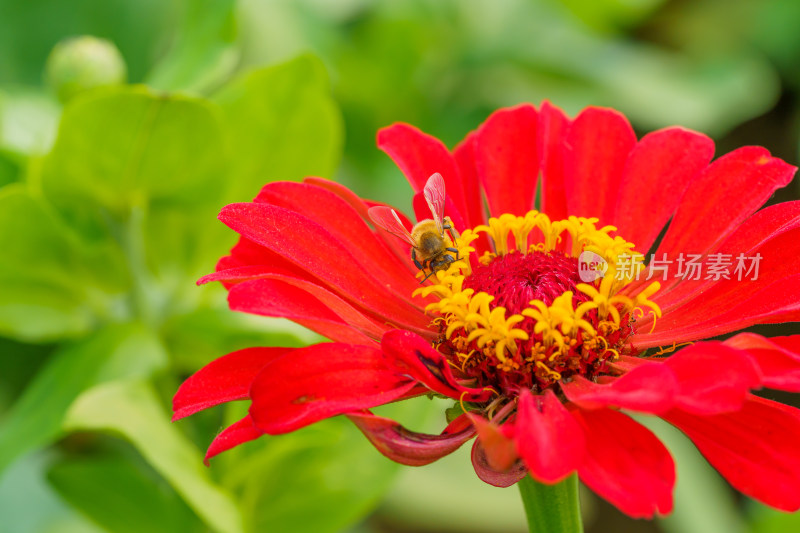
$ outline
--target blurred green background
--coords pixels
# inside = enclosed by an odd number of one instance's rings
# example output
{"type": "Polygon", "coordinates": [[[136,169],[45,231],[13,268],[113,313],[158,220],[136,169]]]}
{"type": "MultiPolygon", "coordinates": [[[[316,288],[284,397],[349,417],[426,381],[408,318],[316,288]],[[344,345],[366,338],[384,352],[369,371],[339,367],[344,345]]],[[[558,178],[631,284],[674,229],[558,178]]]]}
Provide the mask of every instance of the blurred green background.
{"type": "MultiPolygon", "coordinates": [[[[205,447],[219,430],[242,415],[245,405],[224,406],[171,425],[169,402],[180,381],[204,364],[230,351],[252,345],[302,346],[319,338],[288,322],[229,313],[221,287],[193,285],[234,244],[234,235],[215,219],[224,203],[249,200],[268,181],[315,175],[335,178],[364,196],[408,208],[411,194],[396,167],[373,145],[377,129],[396,121],[407,121],[453,145],[497,107],[548,99],[573,114],[586,105],[610,105],[626,113],[639,133],[677,123],[708,133],[718,142],[718,155],[743,144],[760,144],[795,165],[798,159],[800,59],[800,2],[793,0],[253,0],[0,0],[0,533],[192,532],[361,533],[526,531],[517,489],[495,489],[476,480],[465,449],[427,468],[402,468],[381,457],[349,423],[336,418],[287,436],[263,438],[218,457],[207,470],[201,463],[205,447]]],[[[800,517],[773,512],[737,496],[674,430],[644,419],[667,442],[680,465],[675,514],[665,520],[633,522],[586,491],[583,502],[587,532],[778,532],[800,530],[800,517]]],[[[425,399],[382,409],[417,430],[440,431],[444,423],[441,405],[425,399]]],[[[773,200],[800,198],[795,182],[773,200]]]]}

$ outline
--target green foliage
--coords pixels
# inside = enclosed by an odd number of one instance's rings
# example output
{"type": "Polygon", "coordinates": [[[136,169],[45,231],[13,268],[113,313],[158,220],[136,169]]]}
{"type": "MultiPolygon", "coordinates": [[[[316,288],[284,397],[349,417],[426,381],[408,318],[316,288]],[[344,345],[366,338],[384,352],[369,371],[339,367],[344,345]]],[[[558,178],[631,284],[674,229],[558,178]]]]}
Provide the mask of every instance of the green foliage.
{"type": "Polygon", "coordinates": [[[0,317],[0,331],[18,338],[37,340],[56,337],[80,335],[89,331],[92,325],[92,317],[88,301],[84,297],[82,285],[75,280],[83,281],[80,270],[81,261],[76,250],[68,244],[69,236],[42,202],[34,198],[19,184],[0,189],[0,246],[7,254],[0,264],[0,317]]]}
{"type": "Polygon", "coordinates": [[[46,365],[33,379],[7,416],[0,421],[0,473],[18,456],[48,443],[61,434],[64,416],[71,403],[85,390],[98,383],[130,376],[146,376],[166,364],[166,355],[153,334],[144,328],[134,324],[113,325],[80,342],[67,345],[52,356],[46,365]]]}
{"type": "Polygon", "coordinates": [[[53,459],[51,453],[39,453],[29,455],[16,462],[0,479],[0,514],[3,518],[3,532],[10,531],[14,533],[104,533],[104,530],[94,526],[60,499],[46,479],[46,473],[53,459]]]}
{"type": "MultiPolygon", "coordinates": [[[[229,351],[252,345],[302,345],[297,327],[226,312],[219,287],[195,288],[194,279],[208,272],[233,243],[232,235],[216,220],[215,213],[228,201],[249,199],[269,178],[333,174],[342,146],[341,119],[330,95],[324,67],[309,56],[288,63],[243,75],[220,91],[215,100],[156,92],[145,86],[105,88],[81,94],[65,107],[52,149],[40,160],[4,158],[4,187],[0,192],[0,245],[7,253],[0,262],[0,333],[26,341],[60,342],[0,421],[0,472],[15,460],[75,432],[107,433],[130,442],[152,471],[146,474],[124,457],[90,458],[77,462],[63,457],[49,471],[48,480],[65,501],[110,531],[195,531],[200,521],[219,533],[255,531],[266,521],[283,531],[293,531],[291,524],[307,512],[306,482],[286,487],[256,483],[260,479],[280,479],[295,470],[339,480],[340,486],[320,485],[312,499],[325,504],[335,530],[357,519],[375,503],[396,468],[378,455],[363,463],[362,483],[351,488],[342,469],[370,446],[350,424],[332,423],[329,434],[306,433],[292,438],[291,452],[279,462],[260,461],[257,476],[236,489],[240,497],[259,502],[242,513],[226,484],[220,484],[202,464],[202,452],[181,428],[192,434],[192,421],[173,426],[162,403],[177,387],[173,377],[156,390],[153,381],[171,367],[186,373],[229,351]],[[280,507],[270,503],[276,489],[285,497],[280,507]],[[116,492],[97,488],[112,485],[116,492]],[[134,509],[148,518],[137,519],[134,509]]],[[[175,58],[182,71],[161,70],[163,85],[182,86],[196,71],[175,58]]],[[[207,445],[213,429],[202,434],[202,446],[207,445]]]]}
{"type": "Polygon", "coordinates": [[[236,2],[232,0],[188,0],[185,7],[186,11],[178,30],[174,45],[167,56],[157,64],[147,77],[147,85],[162,90],[178,90],[194,92],[203,92],[213,89],[233,72],[239,57],[239,50],[235,44],[236,32],[235,12],[236,2]]]}
{"type": "Polygon", "coordinates": [[[215,100],[222,106],[232,134],[231,143],[233,154],[230,172],[237,191],[252,191],[260,184],[276,180],[297,180],[307,176],[331,177],[335,171],[342,149],[342,126],[338,109],[328,94],[327,76],[321,62],[311,56],[303,56],[285,64],[248,73],[233,81],[215,96],[215,100]]]}
{"type": "Polygon", "coordinates": [[[634,26],[662,4],[665,0],[559,0],[559,2],[569,9],[571,13],[591,28],[603,32],[613,32],[626,29],[634,26]]]}
{"type": "Polygon", "coordinates": [[[100,91],[79,100],[65,109],[56,143],[42,164],[41,186],[45,195],[72,220],[89,210],[104,210],[120,221],[135,207],[148,206],[152,203],[196,203],[218,198],[224,184],[219,178],[224,168],[224,137],[214,108],[206,102],[183,97],[158,94],[144,87],[133,87],[129,89],[100,91]],[[108,132],[113,126],[113,136],[108,132]]]}
{"type": "Polygon", "coordinates": [[[49,482],[63,499],[107,530],[117,533],[138,533],[145,531],[156,533],[186,533],[202,531],[202,526],[188,506],[167,486],[163,485],[124,456],[101,457],[93,458],[65,458],[52,465],[47,472],[49,482]]]}
{"type": "Polygon", "coordinates": [[[41,88],[22,88],[15,86],[9,87],[0,87],[0,150],[5,158],[9,158],[19,167],[24,166],[24,162],[20,160],[22,155],[43,153],[49,149],[54,139],[60,111],[60,107],[54,97],[41,88]]]}
{"type": "Polygon", "coordinates": [[[800,514],[796,513],[791,514],[778,511],[762,505],[752,505],[752,525],[751,533],[783,533],[791,531],[796,531],[800,526],[800,514]]]}
{"type": "Polygon", "coordinates": [[[152,387],[141,381],[118,381],[96,387],[82,395],[71,407],[64,423],[65,430],[90,430],[110,432],[121,436],[131,442],[148,462],[166,479],[194,510],[211,528],[220,533],[235,533],[243,531],[241,516],[232,498],[211,480],[202,462],[202,455],[180,431],[177,427],[171,424],[152,387]]]}
{"type": "Polygon", "coordinates": [[[67,2],[56,0],[37,0],[29,2],[20,2],[16,0],[0,0],[0,83],[36,84],[41,78],[42,68],[52,48],[64,38],[79,35],[94,35],[107,38],[116,44],[128,65],[129,79],[135,82],[142,80],[159,51],[172,36],[172,27],[180,11],[180,2],[165,2],[161,0],[139,0],[132,2],[125,0],[78,0],[67,2]]]}
{"type": "Polygon", "coordinates": [[[20,172],[20,163],[14,155],[14,154],[0,149],[0,188],[6,185],[14,182],[19,178],[20,172]]]}
{"type": "Polygon", "coordinates": [[[290,435],[273,438],[267,443],[254,444],[251,448],[260,448],[244,456],[228,474],[226,481],[237,489],[246,516],[250,517],[248,531],[273,531],[277,533],[335,533],[358,519],[376,504],[378,497],[386,491],[399,466],[377,454],[369,442],[344,418],[326,421],[290,435]]]}

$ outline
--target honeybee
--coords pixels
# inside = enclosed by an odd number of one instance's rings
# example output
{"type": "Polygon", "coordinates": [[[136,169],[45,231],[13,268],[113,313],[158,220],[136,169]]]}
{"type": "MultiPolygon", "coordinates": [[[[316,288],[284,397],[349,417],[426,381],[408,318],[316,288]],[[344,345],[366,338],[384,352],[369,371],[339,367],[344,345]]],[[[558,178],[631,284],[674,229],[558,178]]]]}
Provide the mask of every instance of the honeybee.
{"type": "Polygon", "coordinates": [[[449,217],[444,216],[445,198],[445,181],[439,173],[434,173],[427,181],[423,191],[424,196],[432,214],[433,219],[425,219],[417,223],[410,233],[402,223],[395,210],[385,206],[376,206],[369,209],[368,214],[375,224],[385,230],[401,238],[412,246],[411,257],[416,267],[424,272],[427,267],[429,271],[420,283],[424,282],[438,271],[445,270],[454,262],[459,259],[458,250],[454,247],[457,235],[449,217]]]}

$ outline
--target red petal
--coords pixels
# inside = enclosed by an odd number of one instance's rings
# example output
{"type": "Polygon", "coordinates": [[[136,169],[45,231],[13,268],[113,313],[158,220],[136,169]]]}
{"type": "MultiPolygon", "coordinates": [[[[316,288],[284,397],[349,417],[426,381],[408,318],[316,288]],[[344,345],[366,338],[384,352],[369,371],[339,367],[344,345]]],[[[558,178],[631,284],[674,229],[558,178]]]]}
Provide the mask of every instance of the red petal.
{"type": "MultiPolygon", "coordinates": [[[[716,335],[768,320],[778,321],[769,315],[787,311],[777,303],[800,298],[800,293],[785,281],[798,272],[793,260],[800,254],[800,217],[784,224],[782,217],[771,220],[772,224],[758,225],[765,230],[775,229],[769,238],[754,232],[736,232],[716,253],[726,252],[730,263],[730,279],[714,281],[683,281],[663,297],[653,298],[658,302],[669,302],[668,307],[662,309],[666,315],[656,325],[653,335],[674,334],[683,330],[693,331],[699,329],[716,335]],[[736,258],[740,253],[747,257],[761,256],[757,271],[745,276],[745,272],[735,273],[736,258]],[[784,294],[774,294],[773,290],[784,294]]],[[[683,339],[697,338],[683,335],[683,339]]]]}
{"type": "Polygon", "coordinates": [[[180,386],[173,399],[173,421],[177,420],[221,403],[248,398],[250,386],[257,375],[266,365],[293,351],[293,348],[261,348],[257,347],[236,351],[214,360],[191,376],[180,386]]]}
{"type": "MultiPolygon", "coordinates": [[[[368,209],[374,205],[383,205],[375,202],[368,202],[362,199],[347,188],[337,183],[322,178],[312,177],[304,179],[304,182],[319,186],[332,192],[341,198],[354,208],[362,219],[370,225],[374,224],[368,214],[368,209]]],[[[375,231],[376,237],[381,240],[397,259],[400,264],[405,266],[413,274],[415,270],[409,260],[409,249],[401,241],[392,235],[385,231],[379,229],[375,231]]],[[[406,217],[398,212],[402,219],[406,217]]]]}
{"type": "Polygon", "coordinates": [[[635,243],[637,250],[647,251],[678,206],[687,186],[696,179],[709,163],[714,153],[714,142],[704,135],[681,128],[673,127],[648,134],[643,137],[630,154],[621,180],[615,216],[610,220],[626,240],[635,243]]]}
{"type": "Polygon", "coordinates": [[[475,429],[463,415],[455,420],[439,435],[433,435],[414,432],[405,428],[396,421],[365,412],[363,413],[351,413],[347,415],[382,454],[393,461],[410,466],[420,466],[429,464],[455,451],[465,442],[475,436],[475,429]]]}
{"type": "MultiPolygon", "coordinates": [[[[715,252],[728,254],[735,259],[740,253],[750,258],[763,251],[771,256],[764,256],[770,268],[759,270],[759,278],[768,277],[771,282],[786,276],[788,270],[776,268],[786,263],[791,264],[791,259],[797,251],[791,248],[797,238],[783,239],[778,246],[771,246],[768,242],[791,231],[796,231],[800,226],[800,201],[777,204],[764,208],[753,215],[731,234],[715,252]]],[[[681,280],[671,287],[660,289],[653,298],[659,305],[665,314],[690,302],[698,295],[717,285],[727,285],[730,293],[742,289],[742,283],[734,274],[731,281],[723,280],[681,280]]],[[[746,289],[750,293],[749,280],[746,289]]]]}
{"type": "MultiPolygon", "coordinates": [[[[242,266],[230,268],[225,268],[223,264],[221,269],[213,273],[203,276],[197,282],[197,286],[216,281],[227,282],[229,288],[234,284],[259,279],[270,275],[274,275],[273,269],[262,265],[242,266]]],[[[222,259],[228,259],[228,257],[222,259]]]]}
{"type": "Polygon", "coordinates": [[[381,346],[390,364],[395,368],[398,373],[409,376],[427,386],[431,390],[455,399],[479,402],[486,401],[492,394],[490,390],[464,387],[457,383],[453,375],[447,359],[440,353],[431,347],[430,343],[420,336],[405,330],[391,330],[384,334],[381,346]]]}
{"type": "Polygon", "coordinates": [[[304,326],[334,341],[358,344],[369,344],[379,342],[383,332],[379,327],[365,318],[363,314],[333,294],[318,286],[306,282],[306,287],[300,289],[301,279],[296,284],[279,279],[257,279],[231,287],[228,300],[231,310],[245,312],[265,316],[286,318],[304,326]],[[303,289],[311,289],[313,293],[307,292],[303,289]],[[317,298],[324,298],[324,302],[317,298]]]}
{"type": "Polygon", "coordinates": [[[204,462],[208,467],[210,459],[219,454],[241,444],[254,440],[264,434],[253,425],[251,417],[249,415],[228,427],[216,437],[209,447],[204,459],[204,462]]]}
{"type": "Polygon", "coordinates": [[[686,434],[711,464],[739,491],[766,504],[784,511],[797,511],[800,506],[800,411],[794,408],[751,395],[739,411],[711,416],[696,416],[675,409],[663,417],[686,434]]]}
{"type": "Polygon", "coordinates": [[[569,129],[570,121],[563,111],[544,100],[539,113],[539,120],[537,144],[541,159],[542,185],[541,211],[545,213],[553,220],[566,219],[570,214],[567,209],[564,172],[565,140],[569,129]]]}
{"type": "MultiPolygon", "coordinates": [[[[477,133],[472,131],[459,145],[455,147],[453,154],[457,164],[464,187],[467,205],[466,221],[468,227],[473,228],[479,225],[486,223],[486,217],[480,183],[475,164],[475,140],[477,133]]],[[[484,250],[479,250],[480,254],[484,250]]]]}
{"type": "Polygon", "coordinates": [[[348,203],[358,213],[362,220],[366,222],[370,220],[367,211],[369,207],[358,195],[346,187],[336,182],[323,178],[311,176],[304,179],[303,182],[325,189],[335,194],[348,203]]]}
{"type": "Polygon", "coordinates": [[[216,267],[216,272],[205,276],[198,280],[198,284],[203,284],[214,281],[221,281],[228,288],[233,284],[251,279],[255,279],[270,274],[280,274],[313,281],[313,276],[284,257],[244,237],[240,237],[239,241],[232,249],[230,255],[221,258],[216,267]]]}
{"type": "Polygon", "coordinates": [[[472,448],[471,455],[472,463],[476,473],[481,480],[493,486],[503,488],[509,487],[517,483],[528,474],[528,470],[523,461],[517,461],[508,471],[498,471],[490,466],[486,455],[486,451],[483,446],[480,440],[476,440],[472,448]]]}
{"type": "Polygon", "coordinates": [[[481,442],[487,464],[494,470],[501,472],[506,472],[520,459],[516,451],[515,441],[507,435],[508,432],[503,430],[509,426],[499,426],[479,415],[467,414],[478,432],[478,437],[481,442]]]}
{"type": "Polygon", "coordinates": [[[693,182],[682,199],[668,230],[655,255],[660,258],[663,252],[676,257],[680,252],[697,254],[706,252],[716,243],[728,235],[767,200],[777,188],[784,186],[791,180],[796,168],[770,155],[765,148],[749,146],[741,148],[723,156],[712,163],[701,177],[693,182]]]}
{"type": "Polygon", "coordinates": [[[436,172],[440,173],[445,181],[447,195],[461,216],[459,218],[464,219],[463,214],[467,212],[467,206],[462,182],[452,155],[444,144],[437,139],[407,124],[398,123],[379,131],[377,138],[378,147],[390,156],[409,181],[415,192],[420,192],[424,187],[429,177],[436,172]]]}
{"type": "Polygon", "coordinates": [[[695,414],[713,414],[738,410],[748,396],[751,389],[761,387],[761,378],[757,368],[751,358],[743,352],[715,341],[698,343],[683,349],[666,359],[664,364],[674,372],[680,384],[680,391],[675,400],[676,407],[695,414]]]}
{"type": "Polygon", "coordinates": [[[610,367],[619,371],[627,372],[640,366],[652,364],[653,360],[651,359],[635,356],[620,355],[619,359],[608,363],[610,367]]]}
{"type": "Polygon", "coordinates": [[[784,349],[796,354],[800,354],[800,335],[792,335],[790,336],[773,337],[768,339],[773,343],[779,346],[784,349]]]}
{"type": "Polygon", "coordinates": [[[517,418],[515,424],[515,437],[518,453],[522,457],[532,476],[540,482],[555,483],[565,478],[577,468],[581,463],[585,449],[585,440],[582,429],[570,413],[556,397],[552,390],[548,389],[543,395],[535,397],[524,388],[519,398],[517,418]]]}
{"type": "Polygon", "coordinates": [[[742,333],[722,342],[726,345],[746,351],[757,363],[761,372],[763,385],[770,388],[784,390],[792,392],[800,392],[800,335],[772,338],[765,338],[759,335],[751,333],[742,333]]]}
{"type": "Polygon", "coordinates": [[[376,236],[360,216],[356,210],[334,193],[317,186],[290,182],[274,182],[263,187],[255,202],[261,201],[291,210],[322,224],[335,240],[348,243],[348,250],[353,256],[359,268],[371,271],[379,271],[386,284],[395,287],[400,294],[410,294],[417,286],[416,278],[408,275],[408,270],[376,236]]]}
{"type": "Polygon", "coordinates": [[[636,137],[627,119],[620,113],[611,109],[595,108],[590,107],[581,112],[572,123],[567,138],[565,161],[565,191],[570,215],[589,217],[599,217],[601,225],[614,223],[613,217],[615,213],[617,195],[627,159],[636,142],[636,137]]]}
{"type": "Polygon", "coordinates": [[[589,444],[586,449],[586,454],[578,471],[580,479],[596,493],[633,518],[652,518],[656,513],[664,515],[670,512],[673,506],[672,493],[676,477],[674,463],[667,449],[654,434],[627,416],[611,409],[587,411],[574,410],[573,415],[580,424],[589,444]]]}
{"type": "Polygon", "coordinates": [[[800,273],[779,280],[753,293],[742,292],[736,296],[740,299],[720,299],[714,288],[694,301],[694,308],[704,311],[702,318],[690,313],[690,309],[672,311],[659,322],[653,334],[636,334],[631,341],[640,349],[715,336],[734,331],[756,324],[800,321],[800,273]],[[685,326],[662,327],[661,323],[676,313],[680,315],[680,323],[685,326]]]}
{"type": "Polygon", "coordinates": [[[252,403],[250,413],[257,428],[265,433],[274,434],[286,433],[335,415],[365,409],[392,402],[407,393],[415,384],[413,380],[399,375],[394,370],[387,368],[383,354],[375,347],[330,343],[315,345],[293,351],[290,357],[277,359],[261,371],[253,382],[250,392],[252,403]]]}
{"type": "Polygon", "coordinates": [[[335,239],[332,234],[315,222],[295,212],[263,203],[232,204],[223,208],[219,218],[231,228],[257,243],[283,256],[299,267],[314,275],[338,293],[399,325],[406,325],[426,330],[430,320],[415,306],[410,303],[408,294],[399,287],[392,287],[391,280],[378,280],[379,272],[368,272],[361,268],[345,244],[335,239]]]}
{"type": "Polygon", "coordinates": [[[658,414],[671,408],[680,387],[673,372],[665,365],[658,363],[651,363],[636,367],[609,384],[599,385],[579,376],[575,377],[571,383],[561,383],[561,389],[570,401],[585,409],[593,409],[614,406],[630,410],[658,414]]]}
{"type": "Polygon", "coordinates": [[[529,104],[524,104],[517,107],[502,109],[493,113],[480,127],[475,138],[474,153],[476,169],[486,195],[490,214],[496,218],[505,213],[523,215],[534,208],[534,198],[539,170],[539,156],[537,152],[537,133],[538,117],[535,108],[529,104]]]}

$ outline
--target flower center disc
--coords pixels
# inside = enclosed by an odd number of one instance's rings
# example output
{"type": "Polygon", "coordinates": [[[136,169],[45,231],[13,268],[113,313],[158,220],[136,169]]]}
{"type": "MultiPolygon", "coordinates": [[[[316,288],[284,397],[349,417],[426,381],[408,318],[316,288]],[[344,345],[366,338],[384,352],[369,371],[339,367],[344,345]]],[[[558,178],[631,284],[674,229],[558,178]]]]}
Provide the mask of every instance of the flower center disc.
{"type": "Polygon", "coordinates": [[[477,292],[485,292],[495,297],[490,307],[503,306],[509,312],[515,314],[530,306],[530,301],[539,300],[549,305],[559,296],[568,291],[576,292],[576,286],[580,282],[577,259],[558,252],[546,253],[536,251],[526,254],[516,251],[512,251],[475,268],[470,275],[465,278],[464,287],[473,289],[477,292]]]}
{"type": "Polygon", "coordinates": [[[441,334],[436,346],[464,377],[507,396],[516,396],[522,388],[540,393],[562,379],[578,375],[591,379],[614,371],[608,366],[622,354],[636,354],[629,340],[636,318],[644,314],[644,308],[659,318],[661,309],[648,299],[660,287],[656,281],[634,295],[625,290],[641,271],[641,255],[633,251],[633,245],[618,236],[612,237],[614,226],[596,227],[597,219],[573,218],[552,222],[545,214],[532,211],[523,217],[508,215],[490,219],[489,224],[465,231],[456,241],[460,258],[445,271],[436,272],[435,283],[417,290],[416,294],[437,296],[439,300],[426,306],[441,334]],[[606,264],[604,274],[589,282],[582,282],[579,272],[579,254],[589,252],[606,264]],[[494,243],[495,252],[487,252],[477,261],[470,261],[471,244],[481,233],[486,233],[494,243]]]}

